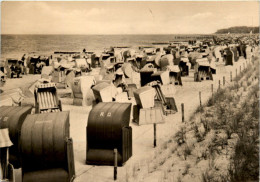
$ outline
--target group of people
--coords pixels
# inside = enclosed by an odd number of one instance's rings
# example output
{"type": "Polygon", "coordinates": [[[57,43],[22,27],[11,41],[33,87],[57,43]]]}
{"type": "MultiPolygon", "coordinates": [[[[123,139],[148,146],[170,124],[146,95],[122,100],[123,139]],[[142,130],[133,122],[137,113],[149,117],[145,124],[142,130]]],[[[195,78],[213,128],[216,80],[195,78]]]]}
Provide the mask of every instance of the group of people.
{"type": "Polygon", "coordinates": [[[234,44],[229,43],[221,45],[212,45],[206,46],[200,45],[199,49],[195,46],[193,46],[197,49],[191,50],[193,51],[187,49],[181,50],[178,48],[173,48],[169,47],[164,49],[164,53],[163,53],[158,49],[156,50],[156,54],[154,58],[155,62],[155,65],[157,65],[162,68],[163,67],[167,65],[178,65],[185,60],[187,60],[187,65],[191,66],[191,69],[196,63],[197,59],[206,58],[207,58],[208,61],[211,67],[215,67],[215,62],[223,63],[226,65],[233,65],[235,61],[236,62],[238,61],[239,57],[243,57],[246,59],[250,59],[252,56],[254,49],[256,45],[250,43],[242,42],[237,42],[236,44],[232,43],[234,44]]]}
{"type": "Polygon", "coordinates": [[[223,46],[222,46],[220,50],[215,50],[215,52],[218,51],[220,52],[220,57],[215,61],[222,61],[226,64],[224,65],[233,65],[233,62],[237,62],[240,56],[244,57],[244,59],[250,59],[254,50],[254,46],[247,44],[247,46],[244,42],[243,44],[227,44],[223,46]]]}

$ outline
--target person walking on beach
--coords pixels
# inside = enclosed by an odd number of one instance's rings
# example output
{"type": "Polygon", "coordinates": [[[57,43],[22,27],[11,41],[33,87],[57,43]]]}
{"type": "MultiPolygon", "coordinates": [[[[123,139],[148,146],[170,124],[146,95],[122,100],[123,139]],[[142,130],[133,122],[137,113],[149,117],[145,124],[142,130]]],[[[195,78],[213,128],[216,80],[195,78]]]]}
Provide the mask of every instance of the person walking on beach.
{"type": "Polygon", "coordinates": [[[237,62],[239,58],[239,54],[237,48],[237,46],[235,45],[233,46],[231,46],[231,51],[233,52],[234,56],[234,61],[237,62]]]}
{"type": "Polygon", "coordinates": [[[246,48],[245,42],[243,42],[241,46],[242,54],[243,55],[245,59],[247,59],[246,48]]]}
{"type": "Polygon", "coordinates": [[[225,49],[226,57],[225,64],[226,66],[231,65],[233,65],[233,53],[230,48],[231,47],[229,47],[225,49]]]}
{"type": "Polygon", "coordinates": [[[27,74],[26,67],[27,67],[26,54],[24,54],[21,59],[22,65],[22,74],[27,74]]]}

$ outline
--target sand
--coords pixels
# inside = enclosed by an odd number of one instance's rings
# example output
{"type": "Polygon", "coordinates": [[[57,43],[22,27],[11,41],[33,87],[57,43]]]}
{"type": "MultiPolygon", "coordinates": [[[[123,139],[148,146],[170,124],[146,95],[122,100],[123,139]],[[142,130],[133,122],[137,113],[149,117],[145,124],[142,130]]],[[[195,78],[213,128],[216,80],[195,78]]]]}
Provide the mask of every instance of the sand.
{"type": "MultiPolygon", "coordinates": [[[[225,66],[222,64],[217,64],[217,74],[213,76],[213,81],[208,80],[200,82],[194,82],[194,72],[192,69],[187,77],[182,77],[183,82],[183,86],[176,86],[176,92],[174,96],[179,112],[172,115],[167,116],[165,124],[157,124],[157,147],[159,147],[179,130],[180,125],[182,125],[181,116],[181,103],[184,103],[185,113],[185,119],[188,123],[188,118],[195,110],[200,103],[199,100],[199,92],[201,92],[202,103],[205,103],[212,93],[211,90],[211,84],[213,84],[214,93],[216,91],[219,85],[219,79],[221,82],[221,86],[223,86],[223,76],[225,76],[226,85],[230,85],[230,72],[232,71],[233,78],[236,73],[236,68],[239,74],[240,68],[246,62],[241,57],[240,60],[233,65],[235,66],[225,66]]],[[[91,110],[91,106],[87,107],[77,106],[70,105],[71,101],[70,99],[65,99],[62,106],[64,111],[70,111],[70,134],[73,139],[74,155],[76,174],[75,182],[96,181],[94,182],[103,181],[113,181],[113,166],[93,166],[85,164],[86,156],[86,129],[89,111],[91,110]]],[[[118,168],[118,179],[121,181],[126,181],[125,179],[126,171],[130,169],[134,164],[139,163],[141,164],[153,156],[156,150],[153,146],[153,125],[149,125],[137,126],[131,122],[130,124],[133,129],[133,155],[124,166],[118,168]]],[[[25,75],[20,79],[8,79],[6,85],[2,89],[6,95],[11,89],[20,88],[24,91],[40,77],[40,75],[25,75]]],[[[21,182],[21,170],[19,169],[15,170],[16,174],[16,181],[21,182]]],[[[29,100],[33,98],[28,94],[29,100]]],[[[154,177],[152,181],[158,181],[154,177]]]]}

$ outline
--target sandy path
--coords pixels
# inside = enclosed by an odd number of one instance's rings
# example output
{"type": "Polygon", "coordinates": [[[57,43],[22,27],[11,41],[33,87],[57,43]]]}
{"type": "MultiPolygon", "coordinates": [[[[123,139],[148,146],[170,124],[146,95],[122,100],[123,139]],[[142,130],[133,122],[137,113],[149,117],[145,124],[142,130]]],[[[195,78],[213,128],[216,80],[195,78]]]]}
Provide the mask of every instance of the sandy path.
{"type": "Polygon", "coordinates": [[[7,91],[11,89],[22,88],[24,89],[29,87],[30,85],[42,77],[41,76],[40,74],[35,75],[29,74],[27,75],[22,75],[22,78],[17,79],[19,78],[7,79],[7,81],[3,88],[2,86],[1,88],[3,91],[7,91]]]}

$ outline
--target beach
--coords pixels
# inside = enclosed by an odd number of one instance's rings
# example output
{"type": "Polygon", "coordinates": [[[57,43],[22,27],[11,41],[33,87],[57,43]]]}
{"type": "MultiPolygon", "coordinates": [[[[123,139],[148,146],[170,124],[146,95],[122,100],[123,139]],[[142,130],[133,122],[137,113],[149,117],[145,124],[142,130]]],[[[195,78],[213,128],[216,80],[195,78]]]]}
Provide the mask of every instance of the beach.
{"type": "MultiPolygon", "coordinates": [[[[126,164],[125,166],[118,168],[118,177],[119,181],[125,181],[127,170],[130,170],[134,165],[146,163],[150,158],[154,156],[159,147],[160,149],[164,143],[179,130],[182,125],[181,106],[183,102],[185,109],[185,121],[189,123],[189,118],[199,105],[200,103],[199,96],[199,92],[201,92],[201,98],[202,104],[206,103],[208,99],[212,94],[212,83],[213,85],[213,91],[216,92],[219,86],[219,80],[221,83],[221,87],[223,87],[223,76],[226,80],[226,86],[231,85],[230,78],[230,71],[235,75],[235,70],[242,66],[244,61],[242,58],[232,66],[225,66],[222,64],[217,65],[217,74],[213,76],[213,81],[209,80],[198,82],[194,82],[194,72],[191,70],[188,77],[182,77],[183,81],[183,86],[175,86],[176,91],[174,97],[178,108],[178,112],[172,115],[166,116],[166,123],[157,125],[157,141],[158,145],[155,149],[153,146],[153,125],[145,125],[139,126],[130,121],[130,126],[133,128],[133,155],[126,164]]],[[[113,181],[113,167],[107,166],[94,166],[85,164],[86,156],[86,129],[88,121],[88,115],[91,109],[91,106],[84,107],[71,105],[72,103],[72,98],[61,98],[62,102],[63,111],[70,111],[70,134],[73,140],[74,155],[76,174],[75,181],[81,182],[86,181],[113,181]]],[[[13,79],[4,86],[5,94],[9,90],[19,87],[25,89],[28,87],[38,79],[40,75],[26,75],[19,79],[13,79]]],[[[16,178],[17,182],[21,182],[21,169],[15,170],[16,178]]],[[[157,181],[161,178],[159,173],[158,176],[152,179],[148,177],[147,181],[157,181]]],[[[34,102],[33,95],[29,98],[25,98],[24,102],[34,102]]],[[[132,97],[132,102],[134,105],[135,102],[132,97]]],[[[132,115],[130,120],[132,122],[132,115]]]]}

